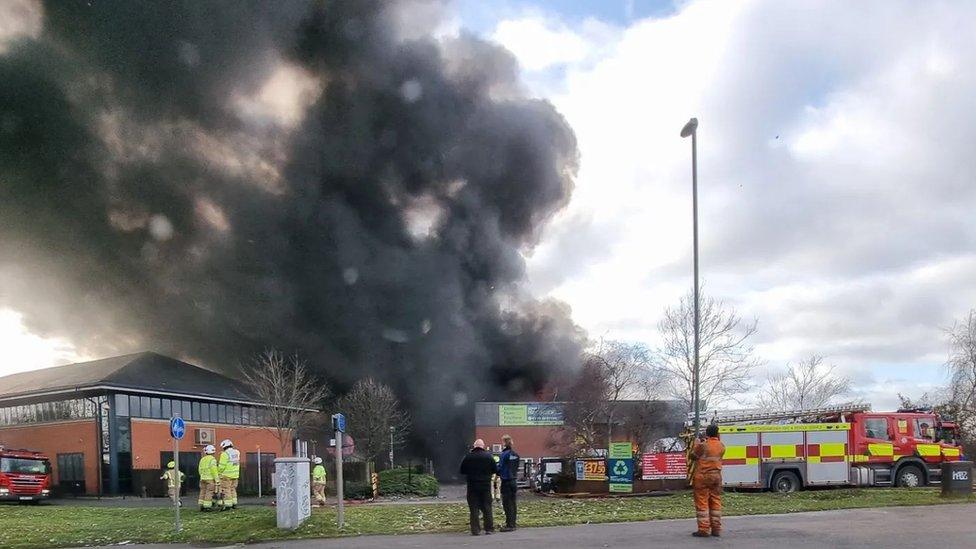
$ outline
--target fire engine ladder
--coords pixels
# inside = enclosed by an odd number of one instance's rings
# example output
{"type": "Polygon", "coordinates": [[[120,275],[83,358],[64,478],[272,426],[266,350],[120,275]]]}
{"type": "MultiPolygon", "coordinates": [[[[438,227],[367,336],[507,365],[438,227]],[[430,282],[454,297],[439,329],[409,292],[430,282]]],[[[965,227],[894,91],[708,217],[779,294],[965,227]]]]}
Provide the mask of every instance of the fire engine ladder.
{"type": "MultiPolygon", "coordinates": [[[[713,412],[710,418],[706,415],[703,419],[707,422],[721,425],[742,424],[779,423],[800,423],[813,422],[830,417],[837,417],[856,412],[870,411],[871,407],[870,403],[856,403],[853,402],[818,408],[771,411],[757,409],[751,409],[720,411],[713,412]]],[[[694,416],[690,412],[686,424],[690,426],[694,416]]]]}

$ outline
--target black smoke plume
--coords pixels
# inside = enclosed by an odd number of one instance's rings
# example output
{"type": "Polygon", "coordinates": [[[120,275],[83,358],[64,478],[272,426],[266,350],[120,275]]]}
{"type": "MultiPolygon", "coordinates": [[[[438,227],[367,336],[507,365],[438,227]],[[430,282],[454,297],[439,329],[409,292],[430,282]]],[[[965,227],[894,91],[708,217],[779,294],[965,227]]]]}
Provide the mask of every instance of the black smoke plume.
{"type": "Polygon", "coordinates": [[[7,39],[0,49],[0,304],[22,312],[32,331],[66,337],[87,354],[103,356],[148,348],[230,371],[248,354],[270,346],[299,350],[340,390],[366,374],[392,383],[409,407],[426,455],[460,447],[470,426],[472,404],[478,399],[528,397],[577,357],[580,334],[561,304],[535,301],[523,294],[524,252],[531,250],[541,225],[568,201],[578,158],[574,133],[549,103],[524,97],[513,58],[504,50],[470,36],[436,39],[430,35],[441,7],[435,3],[358,0],[325,2],[57,0],[42,5],[39,28],[7,39]]]}

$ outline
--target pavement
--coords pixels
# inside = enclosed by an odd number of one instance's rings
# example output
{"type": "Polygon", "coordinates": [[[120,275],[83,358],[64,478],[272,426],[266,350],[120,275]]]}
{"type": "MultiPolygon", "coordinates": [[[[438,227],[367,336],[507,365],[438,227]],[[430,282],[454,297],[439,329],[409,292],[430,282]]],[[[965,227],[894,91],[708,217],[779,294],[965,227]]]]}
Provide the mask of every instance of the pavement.
{"type": "MultiPolygon", "coordinates": [[[[369,549],[380,547],[391,549],[413,548],[426,549],[497,547],[501,544],[522,549],[557,549],[615,547],[719,548],[728,547],[809,549],[814,548],[856,548],[917,549],[921,547],[972,547],[976,538],[976,504],[882,508],[738,517],[727,517],[724,521],[723,537],[702,539],[690,537],[695,524],[691,519],[521,529],[515,532],[476,537],[460,534],[434,534],[391,536],[369,536],[335,539],[320,539],[270,542],[246,545],[247,549],[369,549]]],[[[130,545],[144,549],[174,549],[175,545],[130,545]]]]}

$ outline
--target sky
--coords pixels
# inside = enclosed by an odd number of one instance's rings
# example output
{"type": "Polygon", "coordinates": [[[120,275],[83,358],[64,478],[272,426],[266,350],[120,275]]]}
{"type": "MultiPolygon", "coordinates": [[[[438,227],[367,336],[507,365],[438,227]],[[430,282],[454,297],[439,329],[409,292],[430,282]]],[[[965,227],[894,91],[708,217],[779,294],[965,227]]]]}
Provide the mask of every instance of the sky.
{"type": "MultiPolygon", "coordinates": [[[[855,381],[855,395],[882,410],[897,406],[897,392],[915,396],[944,382],[945,330],[976,304],[976,221],[969,212],[974,201],[972,142],[976,142],[976,44],[967,25],[976,17],[976,5],[966,2],[590,1],[500,1],[458,0],[447,5],[439,36],[473,33],[504,45],[518,62],[527,93],[550,101],[576,131],[581,165],[571,203],[546,225],[534,250],[526,250],[529,292],[564,300],[590,336],[658,343],[657,324],[665,307],[674,304],[691,286],[690,143],[677,135],[690,116],[699,118],[700,259],[705,291],[760,324],[753,343],[764,364],[756,378],[817,352],[855,381]]],[[[7,350],[0,374],[91,358],[73,350],[70,341],[30,333],[19,312],[0,305],[0,344],[7,350]]],[[[1,11],[30,0],[19,0],[0,10],[0,55],[10,37],[37,32],[43,18],[29,9],[9,18],[1,11]]]]}

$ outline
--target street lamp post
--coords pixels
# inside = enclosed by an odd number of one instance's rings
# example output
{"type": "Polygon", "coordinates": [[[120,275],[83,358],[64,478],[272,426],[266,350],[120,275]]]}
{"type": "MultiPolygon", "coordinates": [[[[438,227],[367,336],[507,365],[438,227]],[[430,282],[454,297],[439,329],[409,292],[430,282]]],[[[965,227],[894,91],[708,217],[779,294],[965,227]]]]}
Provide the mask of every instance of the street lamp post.
{"type": "Polygon", "coordinates": [[[691,136],[692,142],[693,218],[693,252],[694,274],[693,309],[694,313],[694,354],[692,399],[694,412],[694,430],[697,436],[700,428],[700,367],[699,358],[700,336],[699,283],[698,236],[697,179],[697,132],[698,122],[697,118],[691,118],[682,129],[680,134],[682,138],[691,136]]]}
{"type": "Polygon", "coordinates": [[[394,466],[393,464],[394,462],[394,435],[395,427],[390,425],[390,439],[389,458],[390,466],[391,470],[394,466]]]}

